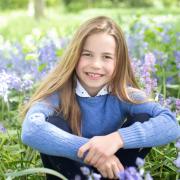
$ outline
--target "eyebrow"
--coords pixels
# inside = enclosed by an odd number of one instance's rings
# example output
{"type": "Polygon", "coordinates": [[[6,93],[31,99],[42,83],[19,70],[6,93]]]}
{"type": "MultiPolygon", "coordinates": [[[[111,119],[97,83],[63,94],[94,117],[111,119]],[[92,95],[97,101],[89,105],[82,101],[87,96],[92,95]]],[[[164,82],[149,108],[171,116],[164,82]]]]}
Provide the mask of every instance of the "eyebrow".
{"type": "MultiPolygon", "coordinates": [[[[109,52],[103,52],[104,55],[109,55],[113,56],[115,55],[109,52]]],[[[92,53],[92,51],[85,49],[84,48],[82,52],[85,51],[92,53]]]]}

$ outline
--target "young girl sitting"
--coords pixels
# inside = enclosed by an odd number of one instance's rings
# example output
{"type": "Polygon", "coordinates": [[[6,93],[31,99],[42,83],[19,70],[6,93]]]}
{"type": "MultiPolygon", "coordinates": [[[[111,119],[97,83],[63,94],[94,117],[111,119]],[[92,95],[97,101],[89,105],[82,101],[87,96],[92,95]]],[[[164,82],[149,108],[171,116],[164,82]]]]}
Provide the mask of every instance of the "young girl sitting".
{"type": "MultiPolygon", "coordinates": [[[[162,107],[157,103],[150,101],[143,91],[139,87],[136,81],[132,70],[125,39],[121,30],[113,20],[107,17],[101,16],[89,20],[80,26],[62,58],[52,72],[49,73],[32,97],[28,104],[24,107],[23,112],[24,120],[22,128],[22,142],[36,149],[40,152],[44,166],[60,172],[69,179],[74,179],[75,175],[79,174],[84,178],[80,171],[80,167],[85,165],[96,172],[100,173],[105,178],[117,178],[117,174],[126,167],[131,166],[135,166],[136,157],[144,158],[149,152],[151,147],[163,145],[175,140],[180,137],[180,128],[174,116],[169,110],[162,107]]],[[[47,175],[47,179],[51,180],[56,179],[54,176],[47,175]]]]}

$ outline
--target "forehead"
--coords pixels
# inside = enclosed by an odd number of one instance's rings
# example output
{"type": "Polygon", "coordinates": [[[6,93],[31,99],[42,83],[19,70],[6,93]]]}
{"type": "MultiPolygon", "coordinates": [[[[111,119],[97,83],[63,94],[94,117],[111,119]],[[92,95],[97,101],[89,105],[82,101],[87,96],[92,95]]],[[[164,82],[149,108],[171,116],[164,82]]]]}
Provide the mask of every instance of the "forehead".
{"type": "Polygon", "coordinates": [[[88,51],[103,52],[108,52],[114,54],[115,52],[116,44],[115,40],[113,36],[106,33],[98,33],[90,35],[89,35],[85,41],[83,49],[90,50],[88,51]]]}

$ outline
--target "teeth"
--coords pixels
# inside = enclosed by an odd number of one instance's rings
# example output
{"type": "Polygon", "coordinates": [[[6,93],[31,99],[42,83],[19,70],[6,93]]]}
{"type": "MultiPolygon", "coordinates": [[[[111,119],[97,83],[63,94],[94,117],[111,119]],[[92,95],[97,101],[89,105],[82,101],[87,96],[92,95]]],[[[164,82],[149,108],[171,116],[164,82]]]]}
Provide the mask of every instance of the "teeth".
{"type": "Polygon", "coordinates": [[[94,77],[100,77],[101,75],[100,74],[88,73],[87,73],[89,76],[94,77]]]}

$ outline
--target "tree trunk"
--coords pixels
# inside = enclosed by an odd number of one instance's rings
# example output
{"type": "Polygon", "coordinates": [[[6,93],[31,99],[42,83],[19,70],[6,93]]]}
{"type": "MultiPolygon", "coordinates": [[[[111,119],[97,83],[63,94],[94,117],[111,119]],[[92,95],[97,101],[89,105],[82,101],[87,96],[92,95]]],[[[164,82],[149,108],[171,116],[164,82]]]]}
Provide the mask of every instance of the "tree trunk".
{"type": "Polygon", "coordinates": [[[44,16],[45,1],[43,0],[34,0],[34,14],[36,19],[38,19],[44,16]]]}

